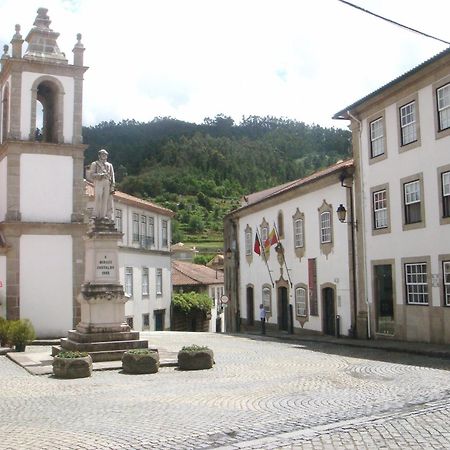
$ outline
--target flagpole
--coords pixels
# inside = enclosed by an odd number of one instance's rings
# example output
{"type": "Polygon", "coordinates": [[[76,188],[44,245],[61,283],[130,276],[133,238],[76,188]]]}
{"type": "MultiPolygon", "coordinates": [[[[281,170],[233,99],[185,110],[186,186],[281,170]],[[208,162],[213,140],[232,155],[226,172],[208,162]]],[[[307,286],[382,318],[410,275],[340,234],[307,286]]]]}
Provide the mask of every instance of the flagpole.
{"type": "Polygon", "coordinates": [[[256,229],[256,234],[258,239],[260,243],[261,250],[264,256],[264,260],[267,268],[272,286],[273,287],[275,287],[271,274],[271,272],[268,265],[267,258],[265,253],[265,249],[262,243],[260,236],[258,232],[258,229],[256,229]]]}
{"type": "Polygon", "coordinates": [[[274,227],[277,237],[278,242],[281,246],[282,247],[281,251],[283,260],[286,270],[286,271],[290,284],[291,289],[293,286],[289,271],[290,271],[287,266],[285,257],[282,244],[280,240],[280,238],[275,221],[274,223],[274,227]]]}

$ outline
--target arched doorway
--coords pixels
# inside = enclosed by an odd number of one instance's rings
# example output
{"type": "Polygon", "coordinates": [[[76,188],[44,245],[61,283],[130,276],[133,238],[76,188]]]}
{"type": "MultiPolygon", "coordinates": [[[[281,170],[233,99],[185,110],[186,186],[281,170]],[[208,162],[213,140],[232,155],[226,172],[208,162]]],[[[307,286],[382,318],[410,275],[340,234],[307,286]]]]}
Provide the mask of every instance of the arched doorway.
{"type": "Polygon", "coordinates": [[[247,325],[249,325],[253,326],[254,324],[254,291],[253,286],[248,286],[247,289],[246,302],[247,300],[247,325]]]}
{"type": "Polygon", "coordinates": [[[288,331],[289,322],[288,313],[288,291],[287,287],[283,286],[279,286],[278,289],[277,303],[278,309],[277,307],[278,313],[278,325],[280,330],[284,331],[288,331]]]}
{"type": "Polygon", "coordinates": [[[322,289],[323,309],[323,330],[324,334],[329,335],[336,336],[336,313],[335,300],[334,289],[330,287],[326,287],[322,289]]]}

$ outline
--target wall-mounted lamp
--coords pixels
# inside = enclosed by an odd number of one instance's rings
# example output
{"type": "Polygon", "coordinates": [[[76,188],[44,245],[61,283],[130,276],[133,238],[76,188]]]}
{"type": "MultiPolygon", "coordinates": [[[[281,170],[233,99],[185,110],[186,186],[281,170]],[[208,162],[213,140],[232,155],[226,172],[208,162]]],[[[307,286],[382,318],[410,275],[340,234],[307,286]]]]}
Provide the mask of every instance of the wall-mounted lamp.
{"type": "Polygon", "coordinates": [[[357,225],[357,221],[347,221],[345,220],[346,218],[347,211],[343,204],[340,204],[336,211],[338,218],[338,220],[342,223],[346,223],[353,224],[355,227],[356,229],[357,225]]]}
{"type": "Polygon", "coordinates": [[[232,252],[231,248],[228,248],[225,253],[227,259],[230,260],[232,256],[232,252]]]}

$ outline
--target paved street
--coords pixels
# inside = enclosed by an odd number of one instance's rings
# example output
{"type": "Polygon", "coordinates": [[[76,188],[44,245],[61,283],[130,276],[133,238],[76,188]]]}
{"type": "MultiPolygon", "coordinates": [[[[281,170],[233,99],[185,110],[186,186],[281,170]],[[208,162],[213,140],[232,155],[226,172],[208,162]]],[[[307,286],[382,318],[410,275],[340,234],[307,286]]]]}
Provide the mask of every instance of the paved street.
{"type": "Polygon", "coordinates": [[[212,448],[235,449],[285,449],[298,448],[313,449],[450,448],[450,360],[423,356],[311,342],[284,342],[256,336],[233,336],[203,333],[154,332],[141,334],[153,345],[173,352],[190,343],[207,344],[214,350],[216,365],[209,371],[182,372],[172,367],[163,367],[157,375],[126,375],[117,370],[96,371],[90,379],[60,380],[48,375],[33,376],[4,356],[0,356],[0,449],[202,449],[212,448]]]}

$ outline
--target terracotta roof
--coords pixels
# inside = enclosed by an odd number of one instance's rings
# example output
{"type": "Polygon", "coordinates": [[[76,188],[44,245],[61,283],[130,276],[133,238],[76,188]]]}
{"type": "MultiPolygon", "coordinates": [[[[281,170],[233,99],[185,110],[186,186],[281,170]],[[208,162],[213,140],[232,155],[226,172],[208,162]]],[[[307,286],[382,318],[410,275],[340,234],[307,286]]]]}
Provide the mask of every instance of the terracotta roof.
{"type": "Polygon", "coordinates": [[[205,285],[224,284],[224,276],[223,272],[214,270],[205,266],[182,261],[172,261],[172,283],[174,286],[191,285],[205,285]]]}
{"type": "Polygon", "coordinates": [[[246,204],[241,207],[236,209],[227,215],[228,216],[245,209],[251,206],[264,201],[268,199],[282,194],[291,190],[318,180],[328,175],[348,169],[353,169],[353,159],[349,159],[337,163],[322,170],[316,172],[306,177],[271,188],[244,196],[246,204]]]}
{"type": "MultiPolygon", "coordinates": [[[[171,217],[172,217],[176,214],[172,210],[162,207],[156,204],[149,201],[145,200],[139,198],[116,190],[114,194],[114,198],[123,203],[124,203],[157,213],[171,217]]],[[[85,181],[85,191],[86,195],[90,197],[94,197],[94,191],[93,184],[86,180],[85,181]]]]}
{"type": "Polygon", "coordinates": [[[418,72],[424,68],[441,59],[450,54],[450,46],[448,48],[434,56],[423,62],[417,66],[374,91],[366,96],[333,115],[332,119],[342,119],[346,120],[350,119],[348,112],[353,110],[367,101],[399,83],[404,80],[418,72]]]}

